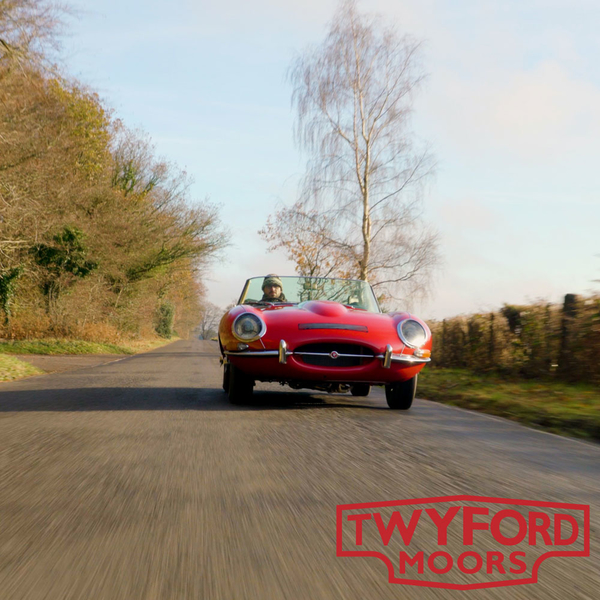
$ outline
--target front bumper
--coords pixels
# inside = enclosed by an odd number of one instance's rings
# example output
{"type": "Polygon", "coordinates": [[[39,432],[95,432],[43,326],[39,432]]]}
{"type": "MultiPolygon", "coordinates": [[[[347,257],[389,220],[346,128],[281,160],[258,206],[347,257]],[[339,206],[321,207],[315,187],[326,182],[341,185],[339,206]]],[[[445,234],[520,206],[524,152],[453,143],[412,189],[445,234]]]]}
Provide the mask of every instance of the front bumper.
{"type": "MultiPolygon", "coordinates": [[[[224,354],[228,356],[255,358],[263,358],[278,357],[279,364],[287,364],[287,360],[289,356],[299,355],[330,356],[332,354],[308,352],[294,352],[288,349],[286,341],[281,339],[279,346],[279,350],[263,350],[225,351],[224,354]]],[[[375,355],[375,358],[382,361],[382,368],[391,368],[391,363],[396,362],[414,364],[422,364],[430,362],[432,358],[421,358],[413,355],[397,354],[393,353],[391,345],[387,345],[384,353],[375,355]]],[[[336,357],[362,357],[362,355],[357,355],[338,353],[336,357]]]]}
{"type": "Polygon", "coordinates": [[[372,361],[365,365],[346,367],[327,367],[308,364],[302,361],[302,355],[327,356],[333,359],[345,357],[357,357],[364,358],[364,355],[357,355],[342,353],[333,353],[301,352],[289,350],[286,341],[281,339],[278,350],[257,350],[225,351],[224,360],[233,362],[236,366],[259,380],[270,381],[298,380],[352,382],[386,383],[413,377],[431,359],[393,352],[391,345],[387,345],[384,353],[375,354],[372,361]]]}

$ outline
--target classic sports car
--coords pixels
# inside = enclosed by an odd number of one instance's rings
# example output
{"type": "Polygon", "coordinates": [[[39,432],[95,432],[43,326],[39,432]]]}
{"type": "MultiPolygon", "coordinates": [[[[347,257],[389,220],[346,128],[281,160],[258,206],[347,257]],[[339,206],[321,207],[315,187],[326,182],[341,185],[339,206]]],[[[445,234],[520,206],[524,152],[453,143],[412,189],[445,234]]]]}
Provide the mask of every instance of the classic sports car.
{"type": "Polygon", "coordinates": [[[269,275],[247,280],[237,305],[224,315],[219,326],[219,341],[224,369],[223,387],[232,403],[250,402],[255,381],[279,382],[295,389],[306,388],[332,392],[350,391],[354,396],[367,396],[372,385],[384,385],[389,408],[406,410],[411,407],[416,391],[418,373],[431,358],[431,332],[423,321],[406,312],[382,313],[372,289],[366,281],[308,277],[281,277],[269,275]]]}

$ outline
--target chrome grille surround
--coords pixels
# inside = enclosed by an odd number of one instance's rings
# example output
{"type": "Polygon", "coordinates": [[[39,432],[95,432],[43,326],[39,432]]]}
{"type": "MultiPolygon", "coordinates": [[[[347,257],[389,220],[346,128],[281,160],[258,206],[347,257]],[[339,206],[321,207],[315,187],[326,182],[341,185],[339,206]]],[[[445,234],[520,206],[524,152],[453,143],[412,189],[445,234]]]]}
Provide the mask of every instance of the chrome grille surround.
{"type": "Polygon", "coordinates": [[[375,358],[375,353],[369,348],[358,344],[338,343],[327,342],[323,343],[308,344],[301,346],[294,350],[293,354],[306,364],[317,366],[321,366],[337,368],[361,366],[367,364],[375,358]]]}

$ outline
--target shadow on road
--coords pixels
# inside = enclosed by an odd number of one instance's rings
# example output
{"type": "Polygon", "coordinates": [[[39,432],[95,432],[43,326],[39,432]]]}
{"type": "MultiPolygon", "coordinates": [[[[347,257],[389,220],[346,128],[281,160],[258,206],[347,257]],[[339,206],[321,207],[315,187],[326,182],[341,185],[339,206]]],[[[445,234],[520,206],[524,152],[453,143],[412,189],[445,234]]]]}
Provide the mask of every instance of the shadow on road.
{"type": "Polygon", "coordinates": [[[252,397],[251,403],[244,405],[232,405],[223,390],[212,388],[73,388],[67,389],[11,390],[4,391],[0,390],[0,412],[57,411],[119,411],[156,410],[239,411],[274,410],[323,409],[354,408],[352,409],[389,410],[384,406],[365,404],[365,399],[356,399],[346,395],[334,394],[325,397],[305,392],[288,392],[256,390],[252,397]]]}

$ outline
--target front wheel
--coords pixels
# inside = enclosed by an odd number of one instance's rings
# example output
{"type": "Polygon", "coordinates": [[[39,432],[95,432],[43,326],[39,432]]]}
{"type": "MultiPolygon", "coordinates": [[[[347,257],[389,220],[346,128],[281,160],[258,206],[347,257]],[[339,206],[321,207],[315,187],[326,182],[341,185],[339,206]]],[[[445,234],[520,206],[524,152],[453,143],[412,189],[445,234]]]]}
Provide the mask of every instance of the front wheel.
{"type": "Polygon", "coordinates": [[[232,404],[242,404],[250,401],[253,393],[254,380],[234,365],[229,363],[229,374],[228,393],[229,399],[232,404]]]}
{"type": "Polygon", "coordinates": [[[402,382],[387,384],[385,387],[386,398],[389,408],[395,410],[408,410],[412,404],[416,393],[417,385],[417,374],[412,378],[402,382]]]}
{"type": "Polygon", "coordinates": [[[223,380],[222,385],[223,389],[227,394],[229,390],[229,382],[230,372],[229,374],[230,367],[229,363],[224,363],[223,366],[223,380]]]}

